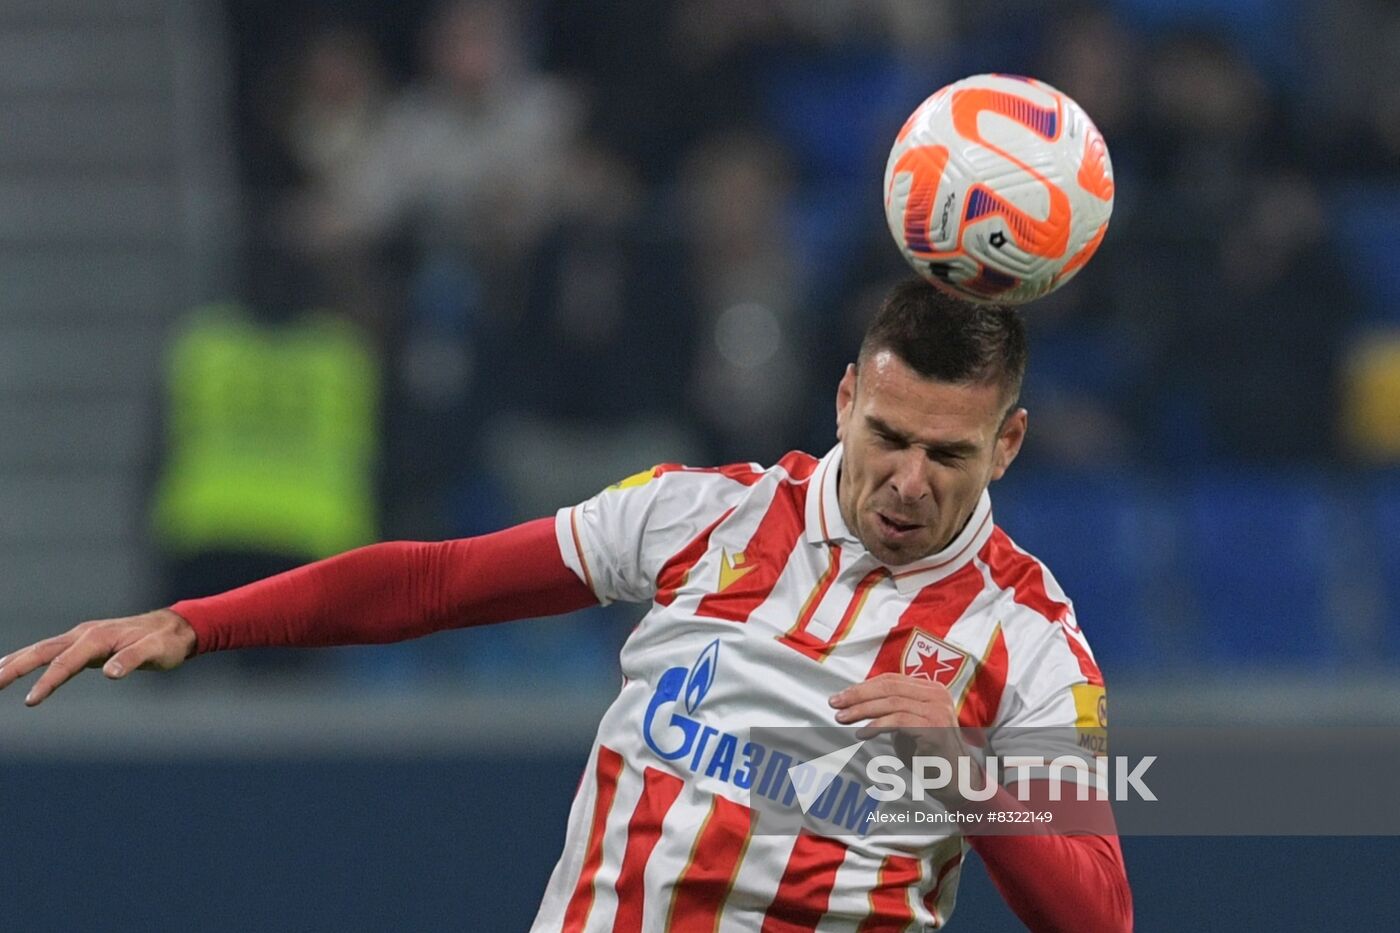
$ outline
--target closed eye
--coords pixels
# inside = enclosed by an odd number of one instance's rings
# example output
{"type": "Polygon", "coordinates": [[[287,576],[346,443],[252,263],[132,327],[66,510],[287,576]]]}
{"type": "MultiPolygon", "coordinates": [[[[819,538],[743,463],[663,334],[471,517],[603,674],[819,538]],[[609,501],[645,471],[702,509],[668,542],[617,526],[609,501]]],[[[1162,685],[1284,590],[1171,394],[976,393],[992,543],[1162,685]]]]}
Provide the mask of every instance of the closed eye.
{"type": "Polygon", "coordinates": [[[880,419],[867,416],[867,422],[880,447],[891,450],[901,450],[913,446],[923,447],[929,460],[947,465],[958,465],[976,454],[977,448],[975,444],[964,441],[950,441],[934,443],[921,443],[917,439],[897,431],[880,419]]]}
{"type": "Polygon", "coordinates": [[[902,449],[907,446],[907,441],[900,437],[877,431],[876,435],[880,444],[890,449],[902,449]]]}

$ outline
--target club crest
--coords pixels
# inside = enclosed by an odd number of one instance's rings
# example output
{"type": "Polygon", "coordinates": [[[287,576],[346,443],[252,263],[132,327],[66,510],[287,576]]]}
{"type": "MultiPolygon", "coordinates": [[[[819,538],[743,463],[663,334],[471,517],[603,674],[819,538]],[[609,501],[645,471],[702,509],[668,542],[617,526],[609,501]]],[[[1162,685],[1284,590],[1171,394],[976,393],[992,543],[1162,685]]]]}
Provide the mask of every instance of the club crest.
{"type": "Polygon", "coordinates": [[[920,629],[915,629],[911,634],[902,657],[901,670],[905,675],[927,679],[949,687],[962,670],[967,661],[967,654],[920,629]]]}

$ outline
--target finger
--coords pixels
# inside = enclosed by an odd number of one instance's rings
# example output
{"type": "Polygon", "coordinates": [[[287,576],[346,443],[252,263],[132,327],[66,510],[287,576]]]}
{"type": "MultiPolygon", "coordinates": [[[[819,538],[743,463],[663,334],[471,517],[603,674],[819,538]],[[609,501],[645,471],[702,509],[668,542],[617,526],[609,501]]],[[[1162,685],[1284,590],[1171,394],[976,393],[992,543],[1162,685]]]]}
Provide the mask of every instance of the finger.
{"type": "Polygon", "coordinates": [[[921,704],[907,697],[895,696],[884,696],[861,702],[838,711],[835,718],[838,723],[847,724],[900,712],[908,712],[918,715],[921,711],[921,704]]]}
{"type": "Polygon", "coordinates": [[[103,673],[111,679],[120,679],[135,670],[144,668],[149,669],[165,670],[170,666],[165,659],[168,646],[158,632],[141,638],[132,644],[117,651],[103,666],[103,673]]]}
{"type": "Polygon", "coordinates": [[[942,685],[926,679],[887,673],[844,689],[831,697],[829,702],[836,708],[848,707],[857,703],[882,696],[895,695],[919,699],[931,699],[940,694],[947,694],[947,689],[942,685]]]}
{"type": "Polygon", "coordinates": [[[895,733],[900,730],[927,727],[920,717],[906,712],[896,712],[875,719],[860,728],[857,733],[857,738],[868,739],[881,734],[895,733]]]}
{"type": "Polygon", "coordinates": [[[90,635],[80,638],[51,661],[43,674],[26,697],[25,702],[28,706],[36,706],[80,671],[97,661],[105,658],[111,653],[113,646],[110,638],[100,639],[90,635]]]}
{"type": "Polygon", "coordinates": [[[71,644],[74,638],[66,634],[35,643],[8,656],[0,666],[0,690],[39,667],[49,663],[71,644]]]}

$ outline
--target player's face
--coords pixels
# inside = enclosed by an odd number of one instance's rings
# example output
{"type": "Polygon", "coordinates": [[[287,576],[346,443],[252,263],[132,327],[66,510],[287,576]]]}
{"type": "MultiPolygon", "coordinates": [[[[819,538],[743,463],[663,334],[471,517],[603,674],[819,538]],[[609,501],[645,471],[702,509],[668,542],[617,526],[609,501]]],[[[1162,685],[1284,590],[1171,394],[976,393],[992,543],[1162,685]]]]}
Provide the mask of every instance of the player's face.
{"type": "Polygon", "coordinates": [[[1025,409],[1018,409],[1003,420],[1003,402],[998,385],[957,384],[922,378],[890,351],[874,353],[857,371],[850,366],[837,389],[838,434],[844,450],[837,495],[845,522],[874,556],[892,566],[917,560],[944,548],[964,527],[988,484],[1002,476],[1019,450],[1028,424],[1025,409]]]}

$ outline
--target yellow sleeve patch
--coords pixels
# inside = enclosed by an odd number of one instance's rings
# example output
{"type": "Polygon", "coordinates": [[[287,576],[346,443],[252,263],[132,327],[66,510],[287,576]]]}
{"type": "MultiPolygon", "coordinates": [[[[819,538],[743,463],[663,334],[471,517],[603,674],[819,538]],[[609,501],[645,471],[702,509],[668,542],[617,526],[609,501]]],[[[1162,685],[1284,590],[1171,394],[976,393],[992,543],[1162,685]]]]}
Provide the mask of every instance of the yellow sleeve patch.
{"type": "Polygon", "coordinates": [[[1108,722],[1106,692],[1103,686],[1084,684],[1078,684],[1071,687],[1076,713],[1075,725],[1079,736],[1079,745],[1097,755],[1107,754],[1107,728],[1108,722]]]}
{"type": "Polygon", "coordinates": [[[610,489],[624,489],[642,486],[651,481],[655,476],[655,466],[631,475],[608,487],[610,489]]]}
{"type": "Polygon", "coordinates": [[[1076,728],[1106,728],[1108,724],[1107,713],[1106,692],[1104,687],[1088,684],[1078,684],[1071,687],[1076,711],[1076,728]]]}

